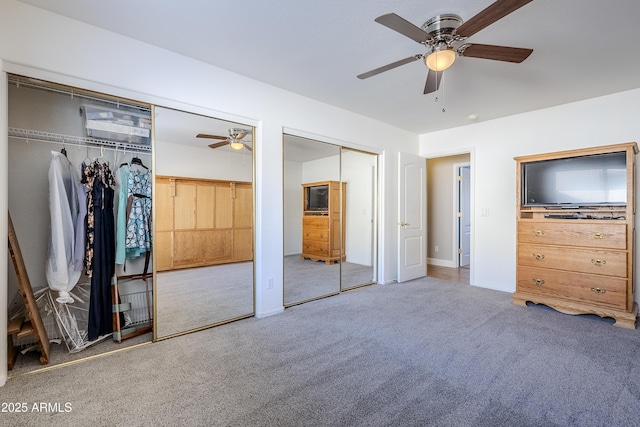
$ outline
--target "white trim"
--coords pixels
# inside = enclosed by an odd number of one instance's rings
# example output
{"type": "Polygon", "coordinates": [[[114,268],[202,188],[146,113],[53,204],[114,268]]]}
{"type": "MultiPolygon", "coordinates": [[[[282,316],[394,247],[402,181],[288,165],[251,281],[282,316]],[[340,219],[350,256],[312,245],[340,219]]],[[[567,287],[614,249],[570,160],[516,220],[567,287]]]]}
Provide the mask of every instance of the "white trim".
{"type": "Polygon", "coordinates": [[[440,266],[444,267],[457,268],[457,267],[453,261],[440,259],[431,258],[427,258],[427,264],[429,265],[440,266]]]}
{"type": "MultiPolygon", "coordinates": [[[[8,86],[7,73],[2,71],[0,74],[0,229],[3,236],[8,235],[8,133],[8,86]]],[[[0,331],[7,331],[8,312],[8,285],[7,281],[8,273],[8,251],[7,238],[5,237],[1,246],[0,244],[0,271],[0,331]]],[[[7,347],[8,336],[2,332],[0,335],[0,387],[6,383],[8,374],[7,347]]],[[[4,65],[1,59],[0,60],[0,70],[4,65]]]]}
{"type": "Polygon", "coordinates": [[[264,312],[256,312],[255,317],[260,319],[263,318],[275,315],[284,312],[284,307],[264,312]]]}

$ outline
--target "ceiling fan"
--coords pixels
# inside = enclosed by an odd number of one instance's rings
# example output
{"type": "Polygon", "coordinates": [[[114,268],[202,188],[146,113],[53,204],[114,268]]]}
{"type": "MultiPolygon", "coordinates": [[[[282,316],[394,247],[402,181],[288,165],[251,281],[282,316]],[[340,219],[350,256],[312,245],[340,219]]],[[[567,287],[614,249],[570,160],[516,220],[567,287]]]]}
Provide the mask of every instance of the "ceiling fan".
{"type": "Polygon", "coordinates": [[[201,133],[196,136],[198,138],[221,139],[225,141],[209,144],[208,146],[213,149],[227,145],[229,145],[232,149],[236,150],[240,150],[245,147],[247,150],[252,151],[252,148],[245,143],[242,139],[248,134],[248,130],[240,128],[229,128],[229,137],[216,135],[204,134],[201,133]]]}
{"type": "Polygon", "coordinates": [[[498,0],[465,22],[458,15],[450,14],[439,15],[430,19],[420,28],[411,23],[394,13],[385,14],[375,19],[375,21],[427,47],[429,51],[425,54],[418,54],[383,66],[357,76],[360,79],[365,79],[423,58],[425,63],[429,69],[424,90],[424,94],[437,91],[442,77],[442,72],[451,66],[458,56],[480,58],[517,63],[524,61],[534,50],[530,49],[503,46],[469,43],[463,43],[466,39],[502,18],[527,4],[533,0],[498,0]]]}

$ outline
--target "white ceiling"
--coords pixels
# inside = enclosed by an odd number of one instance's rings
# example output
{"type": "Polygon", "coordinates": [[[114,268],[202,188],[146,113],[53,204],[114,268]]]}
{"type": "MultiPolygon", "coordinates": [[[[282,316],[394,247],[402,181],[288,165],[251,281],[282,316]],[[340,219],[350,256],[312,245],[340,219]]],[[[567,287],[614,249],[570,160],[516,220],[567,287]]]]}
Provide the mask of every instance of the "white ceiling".
{"type": "Polygon", "coordinates": [[[521,64],[516,64],[472,58],[460,58],[444,75],[438,94],[422,95],[427,71],[423,63],[417,61],[365,80],[356,79],[356,75],[424,51],[423,46],[375,22],[374,18],[392,11],[418,26],[436,14],[455,13],[467,20],[493,2],[489,0],[411,0],[393,1],[371,0],[217,0],[145,1],[115,0],[20,0],[27,3],[224,68],[239,74],[385,122],[416,133],[424,133],[469,124],[468,115],[477,114],[480,120],[488,120],[640,87],[640,57],[636,44],[640,37],[640,0],[536,0],[472,36],[467,42],[533,48],[533,54],[521,64]]]}

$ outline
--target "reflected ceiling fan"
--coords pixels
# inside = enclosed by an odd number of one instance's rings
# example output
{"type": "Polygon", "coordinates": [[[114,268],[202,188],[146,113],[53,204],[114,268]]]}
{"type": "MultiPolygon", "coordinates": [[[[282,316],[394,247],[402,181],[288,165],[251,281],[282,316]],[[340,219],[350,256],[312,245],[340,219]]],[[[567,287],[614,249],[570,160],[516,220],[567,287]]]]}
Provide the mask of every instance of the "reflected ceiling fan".
{"type": "Polygon", "coordinates": [[[467,38],[527,4],[533,0],[498,0],[465,22],[458,15],[450,14],[439,15],[430,19],[420,28],[402,18],[394,13],[385,14],[375,19],[375,21],[427,47],[427,54],[418,54],[375,69],[357,76],[360,79],[365,79],[423,58],[429,70],[424,90],[424,94],[437,91],[439,86],[443,71],[450,67],[458,56],[480,58],[517,63],[524,61],[533,51],[532,49],[470,43],[463,43],[467,38]]]}
{"type": "Polygon", "coordinates": [[[229,128],[229,136],[222,136],[206,134],[199,134],[195,137],[199,138],[220,139],[225,141],[209,144],[208,146],[213,149],[228,145],[235,150],[240,150],[245,147],[247,150],[252,151],[252,148],[245,143],[242,139],[248,134],[248,130],[240,128],[229,128]]]}

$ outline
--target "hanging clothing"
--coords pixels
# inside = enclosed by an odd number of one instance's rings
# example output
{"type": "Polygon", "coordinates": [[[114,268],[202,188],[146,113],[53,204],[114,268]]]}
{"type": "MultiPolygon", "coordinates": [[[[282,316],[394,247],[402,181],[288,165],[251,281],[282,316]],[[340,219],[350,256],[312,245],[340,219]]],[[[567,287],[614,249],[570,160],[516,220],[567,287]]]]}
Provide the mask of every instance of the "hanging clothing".
{"type": "Polygon", "coordinates": [[[48,176],[49,182],[49,205],[51,226],[46,265],[46,278],[50,289],[58,292],[57,301],[61,303],[73,303],[73,299],[69,294],[77,283],[82,273],[84,252],[82,247],[78,248],[76,245],[78,234],[84,234],[84,227],[83,220],[80,216],[79,193],[78,195],[79,178],[73,166],[64,154],[52,151],[48,176]]]}
{"type": "Polygon", "coordinates": [[[89,229],[87,236],[87,245],[89,252],[86,257],[91,273],[91,291],[89,307],[88,332],[88,340],[92,341],[102,336],[113,332],[111,281],[115,271],[115,236],[113,206],[115,181],[107,164],[96,161],[85,167],[83,182],[88,190],[87,197],[87,223],[92,225],[89,236],[89,229]]]}
{"type": "Polygon", "coordinates": [[[118,180],[120,185],[119,196],[119,204],[117,220],[116,258],[116,264],[124,264],[125,259],[134,259],[150,251],[152,246],[151,220],[152,198],[151,171],[142,166],[129,164],[122,165],[119,169],[118,180]]]}

